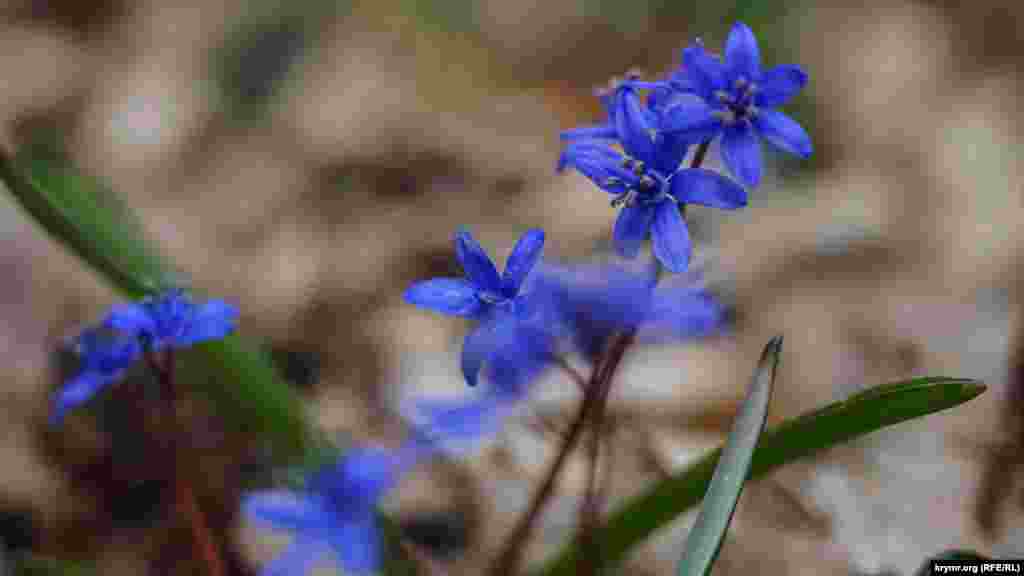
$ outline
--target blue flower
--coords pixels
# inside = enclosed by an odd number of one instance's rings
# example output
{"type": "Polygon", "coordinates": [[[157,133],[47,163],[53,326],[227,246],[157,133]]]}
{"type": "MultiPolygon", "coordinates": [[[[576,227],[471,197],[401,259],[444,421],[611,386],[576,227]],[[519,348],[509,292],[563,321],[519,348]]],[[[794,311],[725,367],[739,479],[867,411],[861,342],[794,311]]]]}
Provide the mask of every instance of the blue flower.
{"type": "Polygon", "coordinates": [[[55,425],[62,421],[68,410],[84,404],[106,387],[121,378],[127,369],[148,350],[157,351],[167,347],[177,348],[190,346],[198,342],[222,338],[234,330],[238,312],[236,307],[215,299],[197,307],[180,289],[172,289],[137,303],[116,305],[98,326],[87,328],[76,340],[76,351],[81,361],[82,367],[78,374],[66,382],[56,395],[50,421],[55,425]]]}
{"type": "Polygon", "coordinates": [[[555,336],[570,343],[571,349],[592,360],[603,354],[609,337],[620,331],[636,331],[637,340],[646,343],[663,343],[687,340],[712,334],[723,326],[725,315],[723,307],[707,292],[689,284],[655,287],[656,276],[654,270],[634,271],[616,266],[593,266],[570,267],[547,266],[539,271],[532,294],[532,303],[542,321],[555,336]]]}
{"type": "Polygon", "coordinates": [[[456,254],[467,278],[438,278],[416,283],[405,291],[404,298],[409,303],[444,314],[481,320],[482,324],[465,337],[461,361],[463,373],[469,385],[475,386],[480,369],[494,350],[495,328],[507,325],[498,321],[503,317],[517,314],[524,281],[540,258],[545,238],[543,230],[535,229],[528,231],[518,240],[506,262],[504,272],[499,276],[495,265],[468,231],[460,230],[455,236],[456,254]]]}
{"type": "Polygon", "coordinates": [[[692,138],[707,140],[722,134],[721,149],[723,161],[733,175],[748,186],[756,186],[762,177],[762,157],[758,134],[779,149],[803,158],[809,157],[813,149],[810,138],[801,126],[788,116],[776,110],[798,93],[807,83],[807,74],[797,65],[780,65],[767,70],[762,70],[757,42],[749,26],[737,22],[727,38],[723,60],[708,53],[699,41],[683,50],[683,68],[669,79],[668,84],[677,92],[693,94],[694,98],[676,98],[665,108],[663,129],[672,133],[686,133],[692,138]]]}
{"type": "Polygon", "coordinates": [[[137,340],[119,333],[97,327],[88,327],[76,338],[74,344],[75,352],[80,360],[81,367],[77,375],[65,382],[54,398],[54,406],[50,418],[51,425],[60,425],[68,411],[87,402],[104,388],[120,379],[131,365],[135,363],[142,353],[142,348],[137,340]]]}
{"type": "Polygon", "coordinates": [[[608,124],[566,132],[562,136],[568,143],[559,160],[559,170],[572,166],[614,197],[612,206],[623,206],[613,229],[614,246],[621,257],[634,258],[639,252],[643,242],[650,234],[654,255],[671,272],[683,272],[688,265],[692,242],[678,206],[693,203],[725,209],[737,209],[747,204],[746,192],[738,185],[710,170],[681,167],[689,146],[696,141],[688,132],[667,133],[661,130],[663,109],[643,106],[635,84],[626,82],[617,88],[609,114],[608,124]],[[614,147],[615,142],[621,146],[622,152],[614,147]]]}
{"type": "Polygon", "coordinates": [[[335,559],[346,572],[356,574],[375,573],[381,566],[381,544],[376,508],[379,501],[422,456],[422,446],[409,444],[395,451],[372,448],[358,448],[348,451],[334,464],[312,475],[307,481],[305,492],[264,491],[247,495],[243,500],[243,509],[246,514],[271,526],[295,532],[295,539],[281,555],[264,567],[263,572],[266,576],[304,575],[326,552],[332,552],[335,559]]]}
{"type": "Polygon", "coordinates": [[[181,289],[173,288],[153,297],[147,298],[138,303],[118,305],[112,309],[105,322],[105,326],[140,338],[148,349],[158,351],[167,348],[185,348],[200,342],[224,338],[235,329],[239,313],[237,307],[221,300],[211,300],[198,306],[181,289]]]}
{"type": "Polygon", "coordinates": [[[419,399],[412,402],[409,419],[423,422],[419,429],[433,444],[450,453],[457,453],[474,446],[480,440],[498,431],[505,416],[515,410],[517,404],[527,396],[531,386],[553,362],[556,342],[553,334],[546,326],[535,324],[541,317],[531,318],[526,312],[530,304],[526,304],[520,316],[506,315],[487,325],[477,342],[487,354],[488,361],[483,369],[488,386],[478,397],[467,400],[445,400],[419,399]]]}

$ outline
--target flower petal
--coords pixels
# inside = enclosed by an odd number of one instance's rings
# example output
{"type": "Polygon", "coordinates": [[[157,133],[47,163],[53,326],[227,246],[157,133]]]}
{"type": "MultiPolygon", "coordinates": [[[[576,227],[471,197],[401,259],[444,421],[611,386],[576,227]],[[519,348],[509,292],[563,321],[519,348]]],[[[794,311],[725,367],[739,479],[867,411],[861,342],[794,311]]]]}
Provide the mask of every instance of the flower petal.
{"type": "Polygon", "coordinates": [[[69,381],[58,391],[54,400],[54,406],[50,418],[50,424],[55,426],[61,424],[67,412],[86,403],[114,379],[112,375],[91,371],[85,371],[69,381]]]}
{"type": "Polygon", "coordinates": [[[380,534],[373,514],[352,522],[345,522],[335,527],[330,536],[330,544],[341,565],[347,573],[358,574],[373,574],[379,569],[381,562],[381,549],[380,534]]]}
{"type": "Polygon", "coordinates": [[[323,543],[316,541],[295,541],[286,548],[284,552],[271,561],[264,565],[261,572],[262,576],[289,576],[306,575],[329,548],[323,543]]]}
{"type": "Polygon", "coordinates": [[[712,138],[721,130],[721,120],[713,115],[714,110],[702,99],[694,95],[688,95],[684,97],[676,98],[671,105],[666,108],[662,117],[662,131],[688,136],[691,143],[697,143],[712,138]]]}
{"type": "Polygon", "coordinates": [[[477,296],[477,290],[475,286],[465,279],[457,278],[437,278],[416,283],[405,291],[404,298],[408,303],[447,315],[466,317],[474,317],[483,309],[483,304],[477,296]]]}
{"type": "Polygon", "coordinates": [[[495,336],[494,331],[496,327],[494,319],[483,323],[465,336],[463,342],[463,347],[460,359],[461,369],[469,386],[476,386],[480,370],[487,361],[494,348],[495,336]]]}
{"type": "Polygon", "coordinates": [[[194,310],[193,317],[182,335],[175,344],[179,346],[190,346],[199,342],[222,339],[235,330],[239,312],[237,307],[223,300],[209,300],[194,310]]]}
{"type": "Polygon", "coordinates": [[[783,105],[803,89],[808,80],[808,76],[802,68],[796,65],[780,65],[770,69],[763,74],[758,84],[758,90],[754,96],[754,101],[757,106],[763,108],[772,108],[783,105]]]}
{"type": "Polygon", "coordinates": [[[656,296],[652,305],[651,323],[644,327],[644,331],[640,336],[643,342],[674,341],[685,340],[710,335],[719,330],[724,321],[724,308],[706,292],[689,289],[682,290],[662,289],[655,292],[656,296]]]}
{"type": "Polygon", "coordinates": [[[428,438],[449,454],[456,455],[476,445],[478,441],[485,439],[497,431],[504,412],[505,404],[498,401],[496,396],[487,395],[467,401],[439,400],[419,400],[414,403],[412,410],[412,421],[424,421],[423,431],[428,438]]]}
{"type": "Polygon", "coordinates": [[[614,117],[619,139],[626,153],[631,157],[649,164],[654,158],[654,126],[649,115],[642,109],[639,96],[632,88],[622,87],[617,91],[616,100],[616,110],[614,117]]]}
{"type": "Polygon", "coordinates": [[[760,72],[760,56],[757,41],[751,29],[746,24],[736,21],[728,36],[725,47],[725,59],[733,80],[743,77],[750,82],[756,81],[760,72]]]}
{"type": "Polygon", "coordinates": [[[476,286],[479,291],[485,292],[500,293],[501,289],[501,281],[493,262],[480,245],[473,237],[468,230],[462,229],[456,233],[455,241],[457,258],[470,281],[476,286]]]}
{"type": "Polygon", "coordinates": [[[132,304],[119,304],[112,307],[104,322],[103,326],[124,332],[133,335],[143,335],[155,338],[157,330],[157,324],[148,307],[134,303],[132,304]]]}
{"type": "Polygon", "coordinates": [[[721,151],[724,162],[732,174],[738,178],[741,182],[751,187],[756,187],[760,181],[762,170],[762,158],[760,144],[754,131],[749,124],[745,123],[727,127],[721,143],[721,151]]]}
{"type": "Polygon", "coordinates": [[[560,133],[560,140],[567,141],[582,139],[616,139],[618,134],[615,124],[610,123],[606,124],[587,126],[566,130],[560,133]]]}
{"type": "Polygon", "coordinates": [[[658,204],[651,231],[653,252],[659,261],[670,271],[676,273],[685,271],[689,261],[691,246],[688,231],[677,206],[675,202],[667,201],[658,204]]]}
{"type": "Polygon", "coordinates": [[[518,293],[523,281],[535,265],[541,255],[545,240],[545,232],[540,229],[530,229],[516,243],[506,262],[502,277],[503,290],[506,297],[512,298],[518,293]]]}
{"type": "Polygon", "coordinates": [[[613,238],[615,249],[620,256],[627,258],[635,258],[648,234],[654,217],[654,210],[653,206],[637,203],[632,203],[623,207],[614,225],[613,238]]]}
{"type": "Polygon", "coordinates": [[[671,182],[670,193],[680,202],[684,204],[698,204],[723,209],[736,209],[747,205],[747,194],[743,188],[731,180],[711,170],[698,168],[682,170],[676,173],[671,182]]]}
{"type": "Polygon", "coordinates": [[[263,522],[277,529],[290,530],[300,530],[322,523],[326,517],[322,500],[318,498],[281,490],[270,490],[246,494],[242,500],[242,509],[244,514],[258,521],[263,522]]]}
{"type": "Polygon", "coordinates": [[[697,41],[683,50],[683,63],[686,76],[690,79],[689,83],[698,95],[710,101],[714,98],[714,93],[726,87],[726,80],[725,69],[721,61],[707,53],[701,43],[697,41]]]}
{"type": "Polygon", "coordinates": [[[775,110],[761,110],[753,120],[755,127],[765,139],[782,150],[806,159],[812,154],[812,144],[809,136],[803,128],[795,121],[783,113],[775,110]]]}

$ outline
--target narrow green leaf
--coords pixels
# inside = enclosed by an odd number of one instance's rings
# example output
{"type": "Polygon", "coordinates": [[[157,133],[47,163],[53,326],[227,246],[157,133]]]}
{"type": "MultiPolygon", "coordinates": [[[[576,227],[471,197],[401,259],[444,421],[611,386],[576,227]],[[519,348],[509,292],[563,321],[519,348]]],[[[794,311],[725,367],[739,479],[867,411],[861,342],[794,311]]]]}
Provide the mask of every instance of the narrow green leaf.
{"type": "MultiPolygon", "coordinates": [[[[762,435],[751,464],[750,478],[760,477],[783,465],[885,427],[953,407],[973,399],[985,391],[985,385],[975,380],[940,377],[927,377],[875,387],[841,402],[837,402],[774,426],[762,435]]],[[[598,535],[598,542],[610,564],[621,560],[629,549],[674,520],[698,503],[707,489],[721,452],[720,448],[709,453],[683,471],[660,482],[623,505],[613,514],[598,535]]],[[[571,542],[559,555],[536,573],[543,576],[570,575],[575,573],[577,542],[571,542]]]]}
{"type": "Polygon", "coordinates": [[[730,523],[750,469],[753,454],[765,424],[782,345],[782,336],[772,339],[766,346],[751,382],[750,389],[731,431],[720,460],[716,467],[700,513],[688,537],[678,570],[679,576],[702,576],[709,571],[715,560],[730,523]]]}
{"type": "MultiPolygon", "coordinates": [[[[0,149],[0,181],[24,209],[45,231],[105,278],[129,298],[141,298],[168,285],[170,268],[147,242],[140,224],[116,196],[99,183],[78,173],[65,155],[57,132],[43,128],[33,133],[31,140],[14,158],[0,149]]],[[[223,340],[194,347],[198,362],[185,361],[185,382],[214,400],[219,414],[232,424],[264,434],[283,460],[298,461],[311,441],[301,403],[295,394],[278,376],[268,358],[245,344],[236,335],[223,340]]]]}
{"type": "Polygon", "coordinates": [[[44,230],[129,296],[139,298],[164,284],[165,267],[156,253],[147,250],[139,224],[113,194],[95,181],[73,171],[55,134],[48,130],[40,130],[13,158],[4,151],[0,151],[0,179],[14,198],[44,230]]]}

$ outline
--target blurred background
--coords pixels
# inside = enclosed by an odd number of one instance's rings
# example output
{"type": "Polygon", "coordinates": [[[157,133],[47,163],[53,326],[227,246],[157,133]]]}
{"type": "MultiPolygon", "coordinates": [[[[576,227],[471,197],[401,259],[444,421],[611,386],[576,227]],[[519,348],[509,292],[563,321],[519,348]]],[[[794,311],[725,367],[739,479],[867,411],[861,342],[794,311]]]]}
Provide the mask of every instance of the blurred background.
{"type": "MultiPolygon", "coordinates": [[[[544,227],[547,259],[572,260],[604,250],[615,214],[604,193],[577,174],[555,174],[560,130],[602,118],[593,90],[632,68],[656,78],[679,64],[680,49],[697,36],[717,50],[735,19],[753,27],[766,64],[799,63],[811,74],[808,88],[786,109],[811,132],[816,154],[806,162],[768,153],[769,176],[740,213],[688,210],[709,276],[729,293],[739,318],[734,336],[685,347],[639,351],[625,367],[611,409],[612,501],[621,501],[723,439],[762,346],[774,333],[786,334],[786,351],[770,419],[775,422],[882,382],[924,374],[983,378],[991,391],[961,408],[887,431],[783,470],[747,487],[717,574],[911,574],[925,557],[949,548],[972,548],[991,555],[1024,556],[1021,401],[1018,346],[1024,346],[1023,121],[1017,111],[1024,70],[1024,4],[1008,0],[843,3],[839,2],[536,0],[352,0],[211,0],[206,2],[11,0],[0,3],[0,139],[13,147],[41,128],[57,128],[78,166],[111,186],[141,217],[146,231],[200,293],[236,300],[243,310],[242,331],[270,343],[321,426],[359,440],[394,441],[404,430],[398,411],[413,393],[459,396],[458,348],[467,326],[405,305],[400,292],[415,280],[458,273],[450,238],[464,224],[501,261],[526,227],[544,227]]],[[[97,560],[101,574],[145,574],[160,549],[159,527],[136,530],[102,504],[105,487],[73,481],[69,472],[117,448],[86,418],[59,436],[44,432],[46,401],[56,379],[53,358],[59,344],[116,299],[111,289],[45,235],[4,195],[0,200],[1,342],[5,400],[0,405],[0,509],[9,546],[27,529],[43,554],[97,560]]],[[[412,537],[410,546],[425,553],[435,573],[478,574],[525,506],[576,400],[574,386],[552,375],[502,435],[471,459],[435,463],[406,481],[386,505],[401,517],[447,527],[449,538],[412,537]]],[[[572,463],[528,555],[539,562],[572,532],[586,468],[583,459],[572,463]]],[[[690,518],[655,538],[630,558],[629,574],[671,575],[690,518]]],[[[255,566],[272,557],[288,537],[231,520],[244,558],[255,566]]],[[[225,438],[245,435],[208,417],[211,470],[233,470],[244,458],[225,438]]],[[[131,498],[153,498],[136,486],[131,498]]]]}

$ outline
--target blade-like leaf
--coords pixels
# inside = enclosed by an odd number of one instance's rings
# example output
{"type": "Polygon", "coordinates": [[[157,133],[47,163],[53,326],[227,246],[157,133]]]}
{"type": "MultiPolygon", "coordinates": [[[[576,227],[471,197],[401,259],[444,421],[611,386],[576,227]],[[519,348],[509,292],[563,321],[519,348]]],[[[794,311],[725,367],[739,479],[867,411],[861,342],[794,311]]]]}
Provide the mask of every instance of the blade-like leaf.
{"type": "Polygon", "coordinates": [[[765,424],[782,344],[782,336],[773,339],[766,345],[757,369],[754,374],[747,397],[735,422],[714,473],[702,507],[695,524],[689,534],[678,570],[679,576],[702,576],[709,571],[717,555],[730,523],[749,471],[753,454],[765,424]]]}
{"type": "MultiPolygon", "coordinates": [[[[938,377],[929,377],[878,386],[848,399],[784,422],[771,428],[762,435],[751,464],[750,478],[757,478],[785,464],[888,426],[953,407],[978,397],[987,387],[975,380],[938,377]]],[[[700,501],[708,486],[722,449],[715,449],[680,473],[660,482],[623,505],[613,514],[597,536],[597,540],[610,564],[621,560],[631,547],[677,518],[700,501]]],[[[574,575],[578,551],[576,542],[572,542],[560,554],[536,573],[545,576],[574,575]]]]}
{"type": "MultiPolygon", "coordinates": [[[[33,133],[32,140],[13,157],[0,149],[0,181],[24,209],[45,231],[113,284],[116,289],[131,298],[140,298],[168,285],[170,268],[148,244],[139,223],[117,197],[97,182],[78,173],[65,155],[56,132],[44,129],[33,133]]],[[[218,413],[232,424],[264,434],[281,459],[294,461],[301,458],[309,443],[308,432],[301,404],[290,388],[279,378],[266,357],[243,345],[236,335],[221,341],[196,346],[199,356],[185,366],[192,378],[182,379],[216,402],[218,413]]]]}
{"type": "Polygon", "coordinates": [[[163,284],[165,267],[155,252],[149,251],[144,243],[140,225],[116,197],[98,183],[74,171],[52,131],[44,129],[34,134],[32,141],[20,149],[15,158],[0,149],[0,178],[7,190],[44,230],[129,296],[136,298],[144,296],[163,284]]]}

